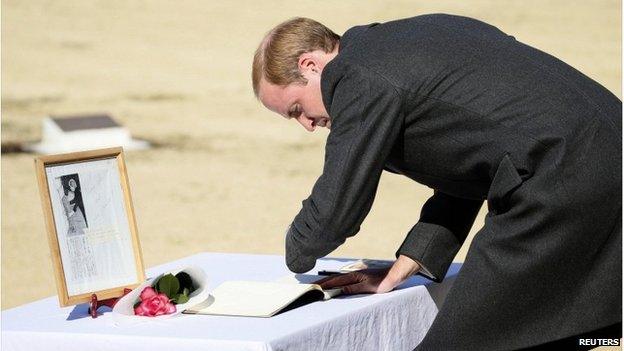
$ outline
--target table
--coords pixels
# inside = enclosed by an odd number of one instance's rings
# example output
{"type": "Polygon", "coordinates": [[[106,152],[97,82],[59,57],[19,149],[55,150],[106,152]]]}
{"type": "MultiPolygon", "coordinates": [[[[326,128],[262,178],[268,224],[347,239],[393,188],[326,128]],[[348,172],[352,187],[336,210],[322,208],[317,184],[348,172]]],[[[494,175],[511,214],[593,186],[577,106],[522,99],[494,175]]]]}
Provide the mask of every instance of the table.
{"type": "MultiPolygon", "coordinates": [[[[244,350],[256,351],[285,350],[411,350],[421,341],[430,326],[445,295],[462,265],[453,263],[444,282],[438,285],[420,276],[414,276],[391,293],[345,296],[311,304],[268,318],[254,318],[199,315],[183,315],[160,321],[151,321],[121,328],[112,323],[112,313],[106,311],[96,319],[87,317],[87,304],[60,308],[56,296],[51,297],[11,309],[2,312],[2,350],[139,350],[244,350]]],[[[149,278],[170,270],[190,265],[196,265],[204,269],[209,278],[209,290],[228,280],[248,280],[273,281],[291,274],[284,265],[284,256],[240,254],[201,253],[152,268],[146,272],[149,278]]],[[[325,258],[318,261],[312,273],[322,269],[337,269],[353,259],[325,258]]]]}

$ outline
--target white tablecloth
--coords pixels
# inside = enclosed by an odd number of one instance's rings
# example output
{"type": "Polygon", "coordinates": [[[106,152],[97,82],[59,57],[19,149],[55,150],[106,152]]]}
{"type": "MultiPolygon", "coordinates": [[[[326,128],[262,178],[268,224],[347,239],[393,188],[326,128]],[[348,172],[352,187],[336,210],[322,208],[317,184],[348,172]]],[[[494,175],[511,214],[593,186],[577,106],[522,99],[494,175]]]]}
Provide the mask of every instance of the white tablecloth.
{"type": "MultiPolygon", "coordinates": [[[[423,339],[437,312],[437,306],[461,265],[453,264],[444,283],[435,284],[417,275],[394,291],[386,294],[345,296],[314,303],[267,318],[253,318],[199,315],[183,315],[162,321],[150,321],[120,328],[113,323],[110,312],[105,312],[96,319],[88,317],[86,304],[61,309],[55,296],[1,312],[2,350],[64,350],[148,350],[152,351],[191,350],[367,350],[411,350],[423,339]]],[[[209,278],[210,290],[227,280],[249,280],[272,281],[289,274],[282,256],[237,254],[202,253],[149,269],[147,273],[151,277],[166,271],[189,265],[196,265],[204,269],[209,278]]],[[[351,259],[320,259],[311,274],[322,269],[338,269],[351,259]]]]}

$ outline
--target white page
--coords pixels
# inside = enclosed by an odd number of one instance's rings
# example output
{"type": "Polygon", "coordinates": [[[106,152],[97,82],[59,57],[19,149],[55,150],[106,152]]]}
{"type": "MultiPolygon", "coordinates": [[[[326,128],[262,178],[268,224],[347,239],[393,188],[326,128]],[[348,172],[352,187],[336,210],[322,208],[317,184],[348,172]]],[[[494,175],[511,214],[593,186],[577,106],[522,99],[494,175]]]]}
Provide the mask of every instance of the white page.
{"type": "MultiPolygon", "coordinates": [[[[297,284],[315,284],[315,282],[319,280],[327,277],[327,276],[304,274],[291,274],[278,279],[275,281],[280,283],[297,284]]],[[[333,289],[329,289],[323,290],[324,296],[324,300],[330,299],[341,294],[342,292],[341,288],[335,288],[333,289]]]]}
{"type": "Polygon", "coordinates": [[[208,302],[192,308],[186,311],[191,313],[195,312],[207,314],[232,315],[246,316],[267,317],[272,315],[279,310],[286,306],[313,287],[309,284],[288,284],[272,282],[240,281],[228,281],[218,286],[211,294],[214,299],[210,299],[208,302]]]}

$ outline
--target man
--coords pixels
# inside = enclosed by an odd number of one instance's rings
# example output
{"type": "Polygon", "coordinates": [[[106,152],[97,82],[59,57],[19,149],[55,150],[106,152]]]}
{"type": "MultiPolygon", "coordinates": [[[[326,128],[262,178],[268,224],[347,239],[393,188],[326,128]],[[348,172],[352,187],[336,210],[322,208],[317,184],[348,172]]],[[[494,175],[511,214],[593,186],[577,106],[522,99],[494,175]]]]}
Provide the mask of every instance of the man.
{"type": "Polygon", "coordinates": [[[423,205],[420,218],[397,252],[397,259],[390,269],[355,273],[327,279],[323,287],[343,286],[347,293],[388,292],[416,272],[438,282],[443,279],[451,262],[464,241],[484,199],[489,211],[484,225],[471,244],[464,265],[430,329],[417,350],[486,350],[515,349],[578,345],[577,337],[593,330],[595,335],[621,337],[621,101],[606,89],[558,59],[519,42],[490,25],[469,18],[446,15],[427,15],[391,22],[351,28],[341,37],[314,20],[298,18],[282,23],[268,33],[255,53],[252,75],[255,94],[266,107],[288,119],[294,119],[310,132],[319,127],[330,127],[323,171],[286,235],[286,263],[294,273],[312,270],[317,258],[324,257],[356,233],[371,207],[382,169],[401,174],[434,189],[434,195],[423,205]]]}

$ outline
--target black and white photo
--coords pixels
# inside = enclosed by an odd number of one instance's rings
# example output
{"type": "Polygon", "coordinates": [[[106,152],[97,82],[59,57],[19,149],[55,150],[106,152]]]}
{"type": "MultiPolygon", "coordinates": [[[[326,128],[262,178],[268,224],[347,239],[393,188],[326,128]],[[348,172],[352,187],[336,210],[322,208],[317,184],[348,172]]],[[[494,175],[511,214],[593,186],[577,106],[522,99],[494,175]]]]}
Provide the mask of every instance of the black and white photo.
{"type": "Polygon", "coordinates": [[[64,162],[48,162],[42,167],[47,187],[46,194],[49,201],[51,219],[49,229],[53,231],[53,249],[58,249],[62,280],[68,296],[78,296],[117,287],[128,286],[139,282],[137,272],[142,271],[138,251],[138,241],[133,234],[134,219],[128,201],[129,195],[122,185],[127,184],[118,157],[112,156],[95,157],[91,159],[80,158],[83,153],[60,155],[64,162]],[[77,159],[72,162],[72,157],[77,159]]]}
{"type": "Polygon", "coordinates": [[[81,191],[79,184],[80,184],[78,174],[70,174],[58,178],[62,185],[62,191],[61,200],[64,208],[68,223],[68,230],[67,235],[71,236],[84,233],[84,229],[88,227],[86,217],[81,191]]]}

